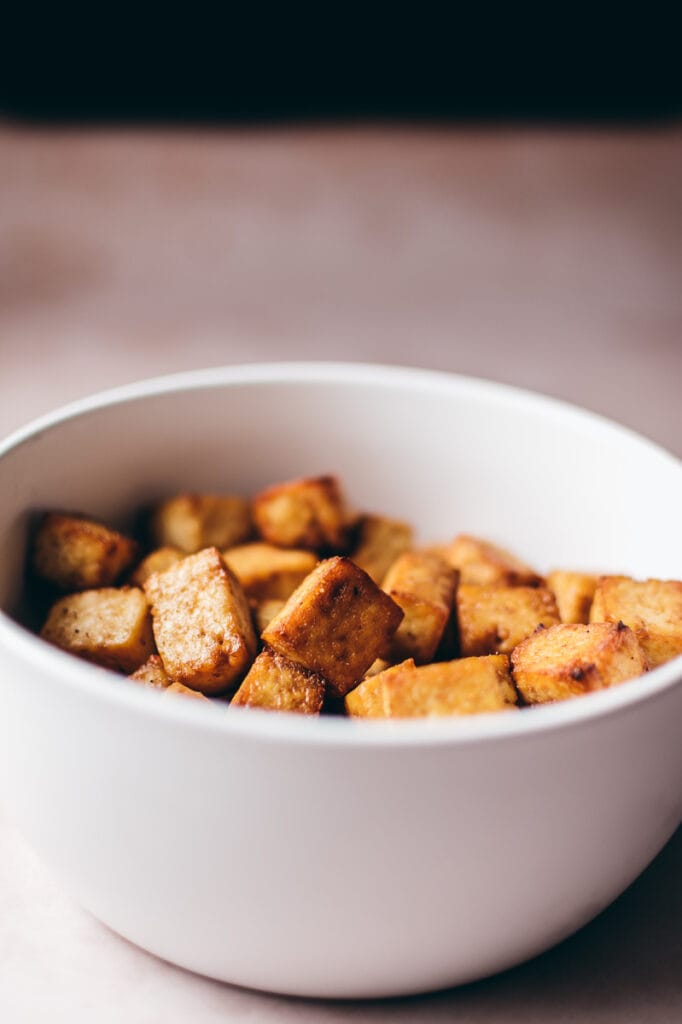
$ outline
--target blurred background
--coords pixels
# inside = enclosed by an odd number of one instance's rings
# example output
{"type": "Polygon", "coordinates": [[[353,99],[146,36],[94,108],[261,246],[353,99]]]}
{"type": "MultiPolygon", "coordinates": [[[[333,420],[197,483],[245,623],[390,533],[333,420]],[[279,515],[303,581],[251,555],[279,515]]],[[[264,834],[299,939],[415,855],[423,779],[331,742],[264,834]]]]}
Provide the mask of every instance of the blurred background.
{"type": "Polygon", "coordinates": [[[391,28],[338,13],[311,38],[294,20],[263,26],[136,25],[134,46],[118,51],[114,23],[85,38],[45,23],[29,54],[8,52],[0,90],[0,434],[70,398],[137,378],[199,366],[274,359],[350,359],[435,367],[496,379],[557,395],[607,414],[682,453],[679,401],[682,360],[682,136],[678,62],[665,56],[663,29],[654,41],[635,23],[626,38],[560,16],[542,44],[517,17],[510,25],[461,22],[454,28],[410,15],[391,28]]]}

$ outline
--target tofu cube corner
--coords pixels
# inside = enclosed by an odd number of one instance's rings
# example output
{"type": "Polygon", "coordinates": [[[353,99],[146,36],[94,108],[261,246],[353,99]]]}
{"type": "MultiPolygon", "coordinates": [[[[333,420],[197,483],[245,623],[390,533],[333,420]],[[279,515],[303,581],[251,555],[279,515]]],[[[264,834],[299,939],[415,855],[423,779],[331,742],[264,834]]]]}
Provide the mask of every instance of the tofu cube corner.
{"type": "Polygon", "coordinates": [[[406,552],[393,563],[384,580],[383,588],[403,611],[404,616],[384,655],[393,664],[412,658],[420,665],[433,661],[451,617],[458,578],[458,572],[436,555],[424,552],[406,552]]]}
{"type": "Polygon", "coordinates": [[[213,547],[186,557],[164,572],[152,575],[145,583],[145,590],[152,608],[153,627],[157,647],[165,668],[172,680],[209,695],[221,693],[237,685],[246,673],[256,655],[257,642],[248,601],[236,577],[224,563],[217,548],[213,547]]]}
{"type": "Polygon", "coordinates": [[[315,478],[298,479],[274,485],[256,495],[253,500],[253,514],[257,530],[264,541],[282,548],[298,548],[314,551],[345,551],[349,541],[349,532],[352,522],[337,478],[333,476],[322,476],[315,478]]]}
{"type": "Polygon", "coordinates": [[[153,654],[128,677],[133,681],[158,689],[165,689],[172,683],[167,675],[161,659],[158,654],[153,654]]]}
{"type": "Polygon", "coordinates": [[[164,571],[183,558],[185,554],[177,548],[169,546],[165,546],[156,549],[149,553],[138,563],[130,577],[130,583],[143,588],[148,578],[155,573],[164,571]]]}
{"type": "Polygon", "coordinates": [[[318,674],[266,647],[258,656],[231,702],[230,707],[250,707],[312,715],[318,715],[323,705],[326,686],[325,680],[318,674]]]}
{"type": "Polygon", "coordinates": [[[413,545],[413,529],[407,522],[369,514],[361,517],[358,528],[356,544],[349,557],[373,579],[377,584],[381,586],[391,565],[413,545]]]}
{"type": "Polygon", "coordinates": [[[283,549],[264,542],[255,542],[249,544],[233,547],[222,552],[224,561],[238,578],[247,596],[252,600],[259,602],[267,600],[286,600],[296,588],[315,567],[317,559],[313,552],[297,549],[283,549]]]}
{"type": "Polygon", "coordinates": [[[403,612],[394,601],[377,586],[366,573],[346,557],[336,556],[321,562],[303,582],[263,632],[262,639],[270,648],[325,678],[332,696],[342,697],[359,682],[394,634],[403,616],[403,612]]]}
{"type": "Polygon", "coordinates": [[[460,648],[461,656],[468,657],[499,653],[509,653],[539,626],[548,627],[560,623],[559,613],[554,596],[547,588],[537,587],[464,584],[459,586],[456,598],[460,648]]]}
{"type": "Polygon", "coordinates": [[[598,575],[570,571],[556,570],[550,573],[547,578],[547,586],[554,594],[559,612],[561,621],[565,623],[588,623],[593,599],[598,580],[598,575]]]}
{"type": "Polygon", "coordinates": [[[37,575],[64,591],[75,591],[111,587],[134,561],[137,554],[137,545],[134,541],[96,521],[73,515],[49,513],[44,518],[34,539],[33,548],[33,566],[37,575]]]}
{"type": "Polygon", "coordinates": [[[601,577],[597,585],[590,614],[590,622],[623,622],[635,632],[652,668],[664,663],[682,653],[682,581],[649,579],[642,582],[627,577],[608,576],[601,577]]]}
{"type": "Polygon", "coordinates": [[[621,622],[588,624],[564,623],[545,629],[541,628],[521,642],[511,654],[513,676],[518,690],[527,704],[558,701],[613,686],[643,674],[648,668],[647,658],[633,631],[621,622]]]}
{"type": "Polygon", "coordinates": [[[208,547],[225,548],[240,544],[247,540],[252,532],[251,508],[247,499],[238,496],[188,493],[183,493],[166,500],[155,507],[150,524],[150,531],[155,544],[160,547],[174,547],[187,554],[196,553],[208,547]]]}
{"type": "Polygon", "coordinates": [[[447,662],[418,666],[410,659],[366,680],[346,696],[346,708],[352,716],[372,718],[408,718],[457,716],[516,709],[517,697],[510,673],[509,659],[503,654],[459,659],[447,662]]]}
{"type": "Polygon", "coordinates": [[[508,551],[489,542],[467,534],[459,534],[452,542],[447,549],[445,557],[452,566],[459,571],[461,583],[468,584],[519,586],[518,585],[536,586],[542,584],[542,578],[531,568],[508,551]]]}
{"type": "Polygon", "coordinates": [[[140,667],[155,650],[148,602],[141,589],[133,587],[91,589],[63,597],[52,606],[41,632],[43,638],[64,650],[109,669],[130,674],[140,667]]]}

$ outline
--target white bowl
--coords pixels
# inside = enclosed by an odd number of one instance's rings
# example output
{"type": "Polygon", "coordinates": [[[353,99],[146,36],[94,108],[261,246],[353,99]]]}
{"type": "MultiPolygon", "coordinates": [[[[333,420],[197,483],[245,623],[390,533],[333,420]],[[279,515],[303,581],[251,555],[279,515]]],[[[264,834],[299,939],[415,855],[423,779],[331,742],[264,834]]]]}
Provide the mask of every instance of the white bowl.
{"type": "Polygon", "coordinates": [[[78,901],[119,933],[164,958],[215,978],[278,992],[312,996],[367,997],[416,992],[468,981],[523,961],[571,933],[604,908],[641,872],[675,830],[682,816],[682,658],[620,687],[562,704],[511,714],[447,720],[382,723],[258,713],[165,698],[61,652],[32,635],[10,617],[18,602],[29,512],[50,507],[78,509],[124,525],[131,509],[181,488],[251,492],[267,483],[300,474],[336,472],[357,505],[412,519],[425,540],[447,538],[464,529],[506,544],[544,572],[556,564],[681,579],[680,519],[682,474],[678,460],[620,427],[554,401],[488,383],[422,371],[363,366],[291,364],[224,368],[143,383],[80,402],[17,433],[0,449],[0,608],[1,653],[0,778],[1,795],[29,839],[78,901]]]}

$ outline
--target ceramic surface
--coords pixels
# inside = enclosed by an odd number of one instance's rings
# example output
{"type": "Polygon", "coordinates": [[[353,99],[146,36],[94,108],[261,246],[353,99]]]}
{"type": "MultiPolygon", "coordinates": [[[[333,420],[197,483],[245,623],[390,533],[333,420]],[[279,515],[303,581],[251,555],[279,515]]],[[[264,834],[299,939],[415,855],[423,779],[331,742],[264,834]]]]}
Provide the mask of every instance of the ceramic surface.
{"type": "Polygon", "coordinates": [[[682,578],[678,530],[682,477],[678,460],[620,427],[551,400],[479,381],[422,371],[330,364],[219,368],[136,385],[74,405],[21,431],[0,448],[0,608],[3,713],[0,719],[0,788],[26,835],[79,901],[118,932],[166,959],[216,978],[284,993],[352,997],[415,992],[471,980],[524,960],[579,928],[623,890],[662,847],[682,818],[682,659],[608,692],[524,713],[433,722],[369,723],[242,712],[166,699],[44,645],[15,622],[30,514],[47,506],[79,509],[125,526],[131,509],[181,488],[251,492],[266,483],[304,473],[337,472],[357,505],[413,520],[427,542],[467,529],[507,545],[544,572],[556,565],[682,578]]]}

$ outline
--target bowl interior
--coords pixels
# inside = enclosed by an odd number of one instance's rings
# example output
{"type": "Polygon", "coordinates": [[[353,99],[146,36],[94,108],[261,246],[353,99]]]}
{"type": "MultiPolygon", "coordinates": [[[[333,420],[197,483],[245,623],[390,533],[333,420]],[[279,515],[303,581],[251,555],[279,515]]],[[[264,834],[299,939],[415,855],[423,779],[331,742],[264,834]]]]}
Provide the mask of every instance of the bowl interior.
{"type": "Polygon", "coordinates": [[[682,578],[682,549],[678,542],[682,481],[679,463],[673,457],[624,429],[551,400],[484,382],[419,371],[353,366],[296,364],[203,371],[120,390],[114,396],[81,403],[67,416],[56,414],[5,447],[0,463],[0,609],[16,612],[21,586],[26,538],[32,514],[51,507],[82,511],[126,528],[133,510],[181,489],[250,494],[266,484],[298,475],[337,473],[356,507],[412,520],[424,541],[446,539],[463,530],[506,545],[542,571],[562,566],[639,575],[682,578]]]}

